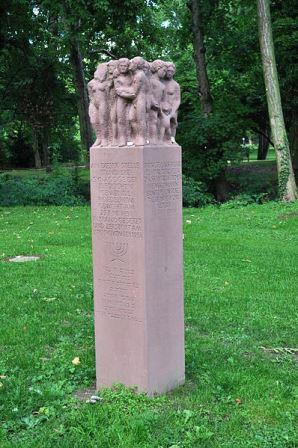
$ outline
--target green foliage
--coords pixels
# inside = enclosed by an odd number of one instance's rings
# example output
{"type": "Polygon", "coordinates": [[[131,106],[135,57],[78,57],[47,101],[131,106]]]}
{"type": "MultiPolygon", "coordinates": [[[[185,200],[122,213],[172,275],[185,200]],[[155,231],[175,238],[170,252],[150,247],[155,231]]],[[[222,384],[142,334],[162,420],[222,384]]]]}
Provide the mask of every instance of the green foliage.
{"type": "Polygon", "coordinates": [[[0,359],[0,446],[4,448],[100,447],[107,448],[294,448],[296,444],[295,355],[288,352],[286,348],[295,348],[297,271],[296,257],[298,204],[283,204],[270,202],[261,206],[254,204],[232,210],[214,206],[184,210],[184,247],[186,378],[185,385],[163,396],[150,398],[120,386],[97,392],[102,399],[94,405],[76,400],[73,392],[93,387],[95,379],[93,303],[90,216],[90,207],[31,207],[1,208],[0,215],[2,244],[0,265],[1,311],[0,339],[2,349],[0,359]],[[21,254],[40,254],[40,261],[24,263],[7,263],[5,258],[21,254]],[[80,358],[80,365],[71,364],[75,356],[80,358]],[[278,270],[273,262],[274,258],[279,261],[278,270]]]}
{"type": "MultiPolygon", "coordinates": [[[[186,33],[190,28],[190,19],[187,11],[181,12],[181,22],[184,28],[178,30],[179,42],[181,52],[172,56],[177,64],[177,79],[182,87],[182,102],[179,115],[179,126],[177,134],[177,139],[187,153],[184,158],[188,162],[184,173],[209,184],[227,167],[227,161],[237,161],[241,159],[242,153],[241,143],[248,130],[256,126],[252,116],[255,109],[255,104],[248,100],[248,96],[255,87],[255,79],[251,80],[247,73],[251,63],[255,68],[256,64],[255,59],[251,61],[238,56],[240,51],[245,52],[252,43],[257,47],[257,28],[253,34],[247,30],[252,27],[250,12],[252,7],[240,7],[247,21],[242,21],[238,3],[235,6],[224,2],[201,2],[205,38],[207,67],[214,107],[213,113],[206,117],[202,115],[199,102],[198,87],[193,60],[193,51],[191,43],[191,33],[186,33]],[[224,22],[224,33],[222,30],[224,22]]],[[[260,69],[256,78],[262,82],[262,74],[260,69]]]]}
{"type": "Polygon", "coordinates": [[[29,167],[34,166],[34,160],[30,138],[30,134],[27,127],[23,126],[20,122],[15,121],[13,125],[3,126],[0,132],[1,133],[0,140],[0,167],[5,168],[15,167],[18,168],[25,168],[29,167]]]}
{"type": "MultiPolygon", "coordinates": [[[[0,162],[2,167],[33,164],[33,137],[32,126],[39,126],[39,149],[43,160],[41,140],[47,143],[51,159],[62,161],[81,161],[82,155],[78,136],[79,130],[76,106],[76,97],[69,55],[70,43],[77,40],[82,54],[86,81],[92,78],[96,64],[112,57],[143,55],[149,60],[161,57],[175,62],[177,67],[176,79],[180,83],[182,93],[177,140],[185,149],[185,174],[210,186],[227,165],[227,161],[239,161],[242,155],[241,141],[243,137],[269,127],[257,32],[256,4],[242,0],[199,1],[202,12],[207,68],[214,105],[214,112],[206,119],[200,112],[199,89],[193,57],[190,13],[184,0],[163,1],[127,0],[123,1],[99,0],[92,2],[68,0],[63,2],[46,0],[39,2],[28,2],[17,0],[7,2],[4,8],[0,10],[0,41],[1,45],[0,64],[0,162]]],[[[284,112],[287,126],[292,128],[295,121],[294,112],[297,108],[297,69],[295,63],[296,28],[297,6],[290,0],[272,2],[273,28],[284,112]]]]}
{"type": "Polygon", "coordinates": [[[254,144],[245,143],[241,145],[241,147],[242,159],[246,159],[248,162],[251,158],[252,154],[256,154],[258,149],[257,145],[255,144],[254,144]]]}
{"type": "Polygon", "coordinates": [[[183,201],[183,206],[188,207],[198,207],[206,205],[211,203],[213,199],[214,199],[212,195],[206,192],[206,186],[201,182],[196,181],[192,178],[184,175],[182,177],[183,201]]]}
{"type": "Polygon", "coordinates": [[[269,197],[268,193],[251,194],[247,194],[243,193],[245,194],[239,194],[234,196],[230,199],[221,205],[222,208],[232,208],[243,207],[252,204],[264,204],[264,203],[269,201],[269,197]]]}
{"type": "Polygon", "coordinates": [[[289,180],[290,173],[289,162],[290,153],[289,152],[289,147],[287,137],[285,134],[284,139],[284,145],[285,146],[281,145],[276,149],[279,153],[280,165],[280,169],[278,178],[279,184],[279,196],[281,200],[287,196],[288,187],[287,189],[287,184],[289,180]]]}
{"type": "Polygon", "coordinates": [[[0,205],[4,206],[27,205],[76,205],[83,204],[85,201],[83,197],[78,194],[78,182],[75,176],[66,172],[34,177],[24,177],[14,176],[7,174],[0,174],[0,205]]]}
{"type": "MultiPolygon", "coordinates": [[[[170,56],[177,63],[177,78],[182,87],[182,102],[179,115],[180,123],[176,137],[186,151],[190,151],[187,161],[186,174],[209,184],[227,166],[227,160],[236,161],[242,157],[241,141],[248,133],[257,132],[268,128],[269,124],[257,32],[256,4],[241,0],[199,1],[202,13],[203,30],[205,38],[205,45],[207,69],[214,105],[214,112],[207,118],[202,116],[199,104],[198,88],[193,60],[192,38],[190,30],[190,16],[184,2],[177,0],[173,3],[174,14],[172,9],[165,15],[169,23],[167,33],[170,39],[170,56]]],[[[297,109],[297,89],[294,46],[296,41],[294,24],[297,16],[297,7],[290,1],[272,3],[274,36],[277,44],[276,49],[286,121],[289,127],[294,121],[293,111],[297,109]]]]}
{"type": "Polygon", "coordinates": [[[230,187],[233,196],[235,197],[241,195],[247,195],[253,198],[257,198],[263,195],[270,200],[274,200],[278,198],[278,183],[276,165],[275,161],[266,161],[262,162],[255,162],[243,164],[242,166],[233,166],[228,168],[226,172],[226,177],[230,187]]]}

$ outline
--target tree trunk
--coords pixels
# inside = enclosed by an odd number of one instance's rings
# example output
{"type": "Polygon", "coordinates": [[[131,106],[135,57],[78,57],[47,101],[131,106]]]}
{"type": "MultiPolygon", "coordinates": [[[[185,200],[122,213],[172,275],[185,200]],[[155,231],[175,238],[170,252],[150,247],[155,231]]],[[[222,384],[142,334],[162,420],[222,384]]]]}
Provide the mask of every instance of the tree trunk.
{"type": "Polygon", "coordinates": [[[43,132],[41,136],[41,143],[43,158],[43,162],[44,166],[46,169],[46,171],[50,171],[51,170],[49,157],[48,142],[48,136],[46,132],[43,132]]]}
{"type": "Polygon", "coordinates": [[[268,132],[267,128],[263,128],[259,134],[258,143],[258,147],[257,160],[266,160],[268,152],[269,146],[269,139],[268,132]]]}
{"type": "Polygon", "coordinates": [[[226,174],[225,170],[223,170],[214,181],[214,185],[215,189],[214,194],[215,192],[216,201],[221,202],[223,202],[227,200],[229,195],[229,186],[228,182],[226,178],[226,174]]]}
{"type": "Polygon", "coordinates": [[[191,12],[192,28],[193,37],[194,55],[194,61],[196,66],[196,70],[199,87],[199,92],[198,90],[202,111],[206,117],[212,112],[213,108],[213,102],[209,87],[209,82],[207,73],[205,56],[206,50],[204,46],[204,39],[202,27],[202,18],[198,0],[190,0],[188,4],[189,8],[191,12]]]}
{"type": "Polygon", "coordinates": [[[35,168],[37,169],[41,169],[42,166],[41,161],[40,155],[38,147],[38,135],[37,131],[33,129],[33,149],[35,164],[35,168]]]}
{"type": "Polygon", "coordinates": [[[298,115],[297,111],[295,111],[292,117],[292,121],[290,125],[289,137],[291,153],[293,167],[294,173],[296,180],[297,183],[298,181],[298,115]]]}
{"type": "Polygon", "coordinates": [[[74,37],[70,44],[70,60],[72,65],[75,85],[78,99],[78,109],[80,125],[80,130],[81,142],[83,147],[86,152],[86,160],[89,161],[89,150],[92,145],[93,141],[92,131],[88,111],[88,107],[89,105],[87,89],[84,73],[82,58],[78,42],[74,37]]]}
{"type": "Polygon", "coordinates": [[[271,23],[269,0],[257,0],[259,37],[262,59],[263,69],[266,91],[272,138],[276,154],[279,183],[279,192],[280,198],[284,201],[290,201],[297,199],[297,191],[290,154],[289,145],[286,132],[281,102],[279,84],[276,65],[271,23]]]}

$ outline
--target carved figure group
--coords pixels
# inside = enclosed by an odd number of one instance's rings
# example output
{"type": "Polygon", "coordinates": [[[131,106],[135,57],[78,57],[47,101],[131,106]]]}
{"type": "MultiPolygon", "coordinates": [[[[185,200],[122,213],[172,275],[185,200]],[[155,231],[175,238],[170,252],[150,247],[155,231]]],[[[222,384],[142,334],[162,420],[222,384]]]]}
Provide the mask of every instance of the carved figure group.
{"type": "Polygon", "coordinates": [[[178,124],[177,119],[178,110],[180,103],[180,86],[173,78],[175,73],[175,67],[174,63],[157,60],[150,63],[141,57],[136,57],[131,60],[124,58],[117,60],[112,60],[106,63],[99,64],[94,74],[94,78],[88,83],[88,90],[90,102],[89,107],[90,121],[96,135],[94,146],[128,146],[133,145],[140,146],[148,144],[154,145],[167,144],[175,144],[176,129],[178,124]]]}

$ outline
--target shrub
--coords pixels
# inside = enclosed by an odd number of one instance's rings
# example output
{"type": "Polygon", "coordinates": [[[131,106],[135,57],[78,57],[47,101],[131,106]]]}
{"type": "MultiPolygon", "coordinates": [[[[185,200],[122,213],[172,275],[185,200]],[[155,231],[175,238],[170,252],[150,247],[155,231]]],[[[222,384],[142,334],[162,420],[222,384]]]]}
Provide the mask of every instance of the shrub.
{"type": "Polygon", "coordinates": [[[233,197],[228,201],[223,204],[221,204],[221,208],[234,208],[246,206],[252,204],[262,204],[269,201],[270,199],[268,193],[261,193],[257,194],[239,194],[233,197]]]}
{"type": "Polygon", "coordinates": [[[206,205],[212,202],[213,198],[214,199],[212,195],[206,192],[206,188],[202,182],[199,182],[190,177],[183,175],[182,177],[183,199],[183,206],[190,207],[197,207],[206,205]]]}
{"type": "Polygon", "coordinates": [[[84,198],[78,194],[77,187],[74,177],[69,174],[55,174],[45,175],[41,177],[19,177],[6,174],[0,174],[0,205],[3,206],[30,205],[78,205],[83,204],[86,202],[84,198]]]}

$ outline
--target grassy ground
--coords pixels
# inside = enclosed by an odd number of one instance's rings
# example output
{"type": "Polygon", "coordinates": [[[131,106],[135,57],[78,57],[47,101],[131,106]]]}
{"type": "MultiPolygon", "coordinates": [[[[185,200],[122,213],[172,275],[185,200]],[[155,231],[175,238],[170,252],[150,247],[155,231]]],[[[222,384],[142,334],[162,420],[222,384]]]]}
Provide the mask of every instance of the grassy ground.
{"type": "Polygon", "coordinates": [[[0,212],[1,299],[0,304],[0,448],[64,447],[131,448],[192,448],[196,447],[249,448],[289,448],[297,446],[294,429],[295,352],[287,349],[297,347],[295,336],[295,300],[297,296],[297,235],[298,205],[269,203],[265,205],[236,208],[226,205],[221,208],[189,209],[184,211],[186,360],[186,385],[169,394],[151,399],[120,387],[100,392],[103,401],[94,405],[80,402],[73,397],[74,391],[92,386],[95,380],[94,355],[90,226],[90,209],[86,207],[2,208],[0,212]],[[21,254],[40,254],[41,261],[25,263],[7,263],[6,257],[21,254]],[[80,364],[73,366],[72,359],[80,357],[80,364]]]}
{"type": "Polygon", "coordinates": [[[269,147],[267,155],[266,160],[262,161],[258,161],[257,158],[258,153],[257,149],[257,145],[255,145],[251,151],[249,155],[249,158],[250,162],[254,162],[266,164],[267,163],[270,161],[276,161],[276,157],[274,147],[271,145],[269,145],[269,147]]]}

